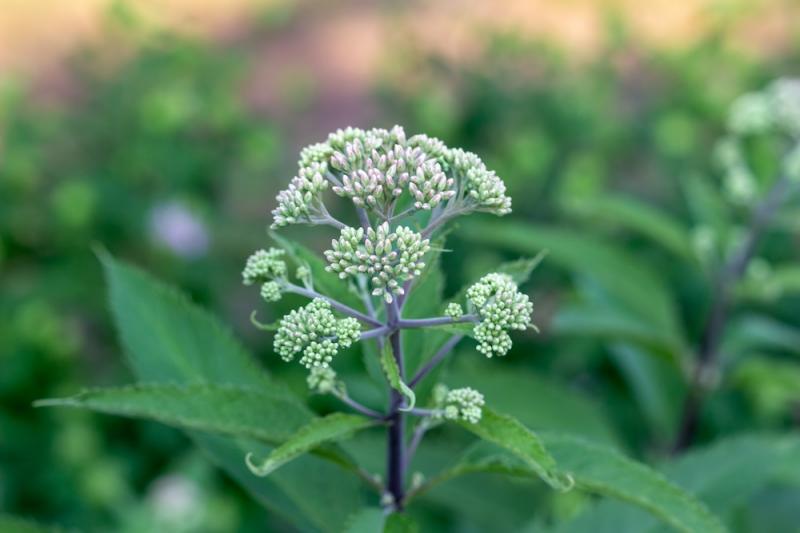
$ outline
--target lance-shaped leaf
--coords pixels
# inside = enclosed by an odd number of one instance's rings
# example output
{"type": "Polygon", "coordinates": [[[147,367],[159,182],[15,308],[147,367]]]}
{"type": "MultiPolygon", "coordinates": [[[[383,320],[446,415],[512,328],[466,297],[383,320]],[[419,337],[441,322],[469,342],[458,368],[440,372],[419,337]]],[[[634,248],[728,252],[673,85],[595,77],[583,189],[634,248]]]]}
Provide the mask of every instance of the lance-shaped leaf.
{"type": "Polygon", "coordinates": [[[701,501],[671,482],[660,473],[609,448],[589,443],[579,438],[564,436],[544,435],[543,439],[561,467],[573,474],[579,488],[618,499],[642,508],[679,531],[713,533],[726,531],[717,517],[713,515],[701,501]]]}
{"type": "MultiPolygon", "coordinates": [[[[191,303],[185,296],[141,271],[100,253],[110,290],[110,301],[116,324],[133,372],[140,381],[176,384],[205,383],[246,386],[283,396],[288,401],[307,411],[309,421],[313,415],[283,384],[271,379],[219,321],[208,312],[191,303]]],[[[250,491],[256,499],[303,530],[316,530],[334,533],[341,531],[345,520],[364,505],[361,482],[349,473],[317,457],[304,456],[268,478],[257,478],[250,473],[242,459],[247,452],[257,450],[266,456],[270,449],[252,438],[236,437],[189,431],[190,437],[220,466],[250,491]],[[318,482],[309,485],[309,475],[313,475],[318,482]]]]}
{"type": "Polygon", "coordinates": [[[484,407],[479,423],[461,422],[462,426],[482,439],[497,445],[507,450],[517,457],[543,480],[553,488],[560,491],[567,491],[574,485],[574,481],[567,473],[560,470],[555,460],[545,447],[539,437],[513,417],[496,413],[484,407]]]}
{"type": "Polygon", "coordinates": [[[260,476],[266,476],[284,464],[326,443],[342,439],[357,431],[374,425],[375,421],[362,416],[342,413],[335,413],[322,418],[315,419],[295,432],[288,440],[274,450],[259,464],[254,463],[253,454],[246,455],[247,465],[254,474],[260,476]]]}
{"type": "Polygon", "coordinates": [[[139,384],[114,388],[89,389],[69,398],[40,400],[36,402],[36,406],[61,406],[85,408],[104,413],[155,420],[165,424],[181,428],[254,438],[269,444],[277,444],[285,441],[299,428],[306,424],[310,418],[306,410],[298,406],[294,401],[245,386],[205,384],[179,385],[166,384],[139,384]]]}
{"type": "MultiPolygon", "coordinates": [[[[665,478],[662,474],[607,447],[596,445],[575,437],[549,434],[542,434],[542,440],[560,468],[574,479],[576,489],[613,498],[632,505],[651,514],[655,518],[679,531],[712,533],[726,531],[721,523],[700,500],[665,478]]],[[[411,494],[410,498],[415,498],[433,486],[463,474],[475,472],[492,472],[518,476],[529,476],[539,474],[517,455],[510,455],[507,450],[481,443],[468,450],[456,464],[434,477],[421,489],[411,494]]],[[[581,522],[586,529],[591,528],[591,522],[581,522]]]]}
{"type": "Polygon", "coordinates": [[[388,342],[383,351],[381,359],[382,367],[389,383],[391,387],[402,394],[407,399],[407,405],[404,407],[400,407],[400,411],[409,411],[415,407],[415,394],[403,381],[400,375],[400,371],[388,342]]]}

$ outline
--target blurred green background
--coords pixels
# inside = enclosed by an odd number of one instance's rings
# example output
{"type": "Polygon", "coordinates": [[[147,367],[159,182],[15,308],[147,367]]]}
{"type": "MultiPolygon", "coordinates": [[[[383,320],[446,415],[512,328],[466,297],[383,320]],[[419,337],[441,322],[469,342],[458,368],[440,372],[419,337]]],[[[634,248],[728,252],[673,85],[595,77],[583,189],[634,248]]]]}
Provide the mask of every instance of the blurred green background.
{"type": "MultiPolygon", "coordinates": [[[[444,260],[448,293],[500,261],[551,249],[529,286],[541,334],[523,337],[482,386],[488,400],[543,429],[571,429],[614,444],[640,459],[659,462],[674,437],[694,348],[704,324],[713,269],[745,219],[745,211],[727,198],[713,152],[734,97],[800,71],[800,11],[792,1],[656,2],[650,9],[630,2],[509,2],[505,9],[492,9],[489,2],[233,2],[176,2],[162,13],[154,2],[86,2],[34,11],[27,2],[0,0],[0,140],[0,511],[88,531],[233,531],[288,530],[209,465],[179,432],[157,425],[72,411],[32,409],[33,399],[73,394],[82,387],[130,381],[106,308],[105,284],[92,247],[101,246],[180,287],[224,319],[267,365],[299,384],[303,378],[279,366],[270,352],[271,338],[254,331],[247,318],[258,298],[240,286],[240,266],[251,251],[268,243],[266,229],[275,194],[293,175],[297,151],[338,127],[404,125],[409,133],[424,132],[476,152],[506,180],[515,212],[504,220],[468,219],[452,234],[444,260]],[[653,321],[633,322],[614,314],[619,299],[634,316],[653,314],[653,321]],[[503,376],[534,392],[524,403],[510,393],[503,376]],[[49,38],[63,19],[65,37],[49,38]]],[[[719,376],[701,416],[700,445],[745,432],[789,430],[800,421],[800,272],[796,209],[781,216],[740,285],[719,376]]],[[[798,489],[770,486],[729,510],[739,531],[793,531],[800,518],[798,489]]],[[[768,146],[752,148],[753,165],[767,175],[776,163],[768,146]]],[[[317,228],[294,233],[319,250],[330,236],[317,228]]],[[[476,503],[465,521],[492,524],[490,501],[486,512],[476,503]]],[[[565,499],[549,511],[570,516],[587,503],[565,499]]],[[[465,362],[452,379],[479,371],[465,362]]],[[[508,517],[509,529],[526,518],[508,517]]],[[[264,321],[278,313],[260,309],[264,321]]]]}

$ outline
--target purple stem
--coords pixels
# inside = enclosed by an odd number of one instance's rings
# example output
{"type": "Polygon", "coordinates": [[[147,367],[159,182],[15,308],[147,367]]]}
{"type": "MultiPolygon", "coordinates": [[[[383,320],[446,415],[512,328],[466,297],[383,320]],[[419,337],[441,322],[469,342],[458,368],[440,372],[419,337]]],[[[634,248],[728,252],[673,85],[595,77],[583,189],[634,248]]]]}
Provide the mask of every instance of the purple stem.
{"type": "Polygon", "coordinates": [[[313,299],[318,298],[328,301],[333,308],[345,314],[358,319],[365,323],[378,327],[382,327],[386,325],[375,319],[331,298],[325,296],[313,290],[302,287],[289,283],[287,283],[285,287],[287,291],[313,299]]]}
{"type": "Polygon", "coordinates": [[[408,384],[410,388],[414,387],[429,373],[439,364],[444,360],[463,337],[461,334],[457,334],[450,337],[434,356],[421,368],[408,384]]]}
{"type": "Polygon", "coordinates": [[[469,314],[456,319],[449,317],[440,317],[416,319],[401,319],[398,321],[398,325],[401,329],[420,328],[445,325],[476,322],[478,319],[477,315],[469,314]]]}

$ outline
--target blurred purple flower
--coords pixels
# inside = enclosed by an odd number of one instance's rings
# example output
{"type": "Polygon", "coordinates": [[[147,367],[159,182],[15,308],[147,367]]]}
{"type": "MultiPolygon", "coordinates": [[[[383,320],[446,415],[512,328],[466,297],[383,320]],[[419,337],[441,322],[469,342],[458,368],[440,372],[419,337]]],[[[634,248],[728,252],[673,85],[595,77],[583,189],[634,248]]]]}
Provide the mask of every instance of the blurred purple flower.
{"type": "Polygon", "coordinates": [[[185,257],[196,257],[204,255],[208,251],[209,241],[208,231],[205,224],[184,205],[177,202],[170,202],[154,207],[150,214],[149,222],[151,237],[157,242],[165,246],[177,255],[185,257]]]}

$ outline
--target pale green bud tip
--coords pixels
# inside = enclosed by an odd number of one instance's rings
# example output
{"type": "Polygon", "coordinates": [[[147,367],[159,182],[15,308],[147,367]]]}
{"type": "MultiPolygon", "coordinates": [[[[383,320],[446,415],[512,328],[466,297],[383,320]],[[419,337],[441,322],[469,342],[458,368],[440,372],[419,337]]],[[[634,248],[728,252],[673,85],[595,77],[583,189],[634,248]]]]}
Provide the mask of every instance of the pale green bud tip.
{"type": "Polygon", "coordinates": [[[473,424],[478,423],[482,415],[482,408],[485,403],[484,396],[479,392],[469,387],[450,390],[444,398],[442,413],[443,417],[450,420],[463,420],[473,424]]]}
{"type": "Polygon", "coordinates": [[[403,294],[402,286],[404,282],[420,274],[425,265],[422,259],[430,248],[430,241],[407,227],[399,226],[392,232],[387,222],[375,228],[370,228],[365,232],[363,228],[343,228],[338,239],[332,241],[332,248],[324,252],[328,265],[326,269],[330,272],[336,273],[341,279],[366,274],[371,284],[373,296],[383,295],[387,302],[391,302],[394,296],[403,294]]]}
{"type": "Polygon", "coordinates": [[[346,348],[359,339],[361,330],[359,322],[353,318],[337,319],[333,314],[330,303],[322,299],[315,299],[305,306],[294,310],[282,318],[274,342],[274,349],[286,362],[291,361],[296,354],[301,354],[300,363],[308,368],[327,367],[341,348],[346,348]]]}
{"type": "Polygon", "coordinates": [[[312,367],[307,378],[307,383],[310,390],[320,394],[326,394],[334,391],[337,386],[337,376],[335,371],[329,367],[312,367]]]}
{"type": "Polygon", "coordinates": [[[273,281],[269,281],[262,285],[260,293],[262,298],[267,302],[278,302],[281,298],[281,288],[278,283],[273,281]]]}
{"type": "Polygon", "coordinates": [[[728,119],[728,127],[733,133],[741,135],[758,134],[773,131],[778,131],[791,136],[797,136],[800,132],[800,79],[783,78],[774,81],[763,90],[746,94],[733,101],[728,119]]]}
{"type": "Polygon", "coordinates": [[[285,277],[287,270],[285,262],[280,258],[286,254],[284,250],[276,248],[271,248],[268,250],[258,250],[247,259],[246,265],[242,273],[243,281],[245,285],[250,285],[256,282],[262,281],[266,281],[273,278],[280,278],[285,277]]]}
{"type": "Polygon", "coordinates": [[[533,307],[528,296],[520,292],[510,276],[503,274],[493,273],[485,276],[467,290],[467,299],[471,306],[475,308],[481,321],[473,328],[474,336],[478,343],[477,350],[489,357],[496,355],[505,355],[511,348],[512,342],[507,330],[525,330],[530,326],[533,307]]]}
{"type": "Polygon", "coordinates": [[[461,305],[454,302],[450,302],[447,306],[445,310],[445,315],[455,320],[460,319],[463,315],[463,309],[461,305]]]}

